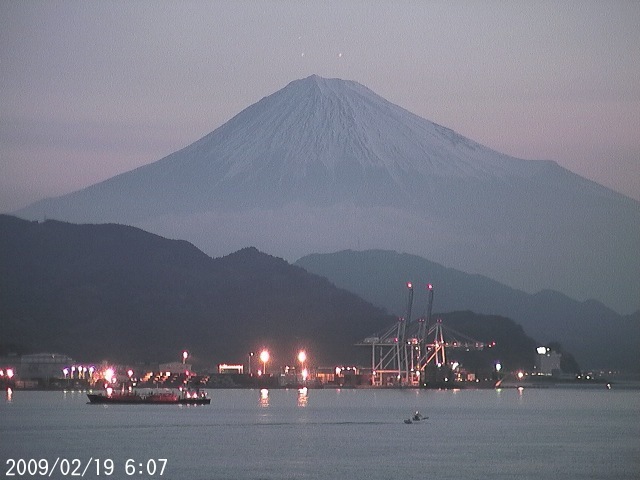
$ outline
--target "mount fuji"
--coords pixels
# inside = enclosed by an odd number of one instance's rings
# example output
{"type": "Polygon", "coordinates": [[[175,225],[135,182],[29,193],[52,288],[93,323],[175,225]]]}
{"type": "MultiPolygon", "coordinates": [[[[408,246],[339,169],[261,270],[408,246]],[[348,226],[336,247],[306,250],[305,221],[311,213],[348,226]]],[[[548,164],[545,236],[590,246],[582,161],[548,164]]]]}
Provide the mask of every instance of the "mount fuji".
{"type": "Polygon", "coordinates": [[[631,312],[640,306],[640,203],[568,171],[551,161],[518,159],[501,154],[389,102],[356,82],[312,76],[295,81],[252,105],[203,138],[163,159],[67,195],[37,202],[14,214],[32,220],[47,218],[82,223],[124,222],[167,237],[187,239],[212,256],[224,255],[249,245],[291,260],[310,253],[323,253],[346,249],[389,249],[415,254],[469,273],[480,273],[517,288],[532,292],[551,288],[578,299],[596,298],[620,312],[631,312]]]}

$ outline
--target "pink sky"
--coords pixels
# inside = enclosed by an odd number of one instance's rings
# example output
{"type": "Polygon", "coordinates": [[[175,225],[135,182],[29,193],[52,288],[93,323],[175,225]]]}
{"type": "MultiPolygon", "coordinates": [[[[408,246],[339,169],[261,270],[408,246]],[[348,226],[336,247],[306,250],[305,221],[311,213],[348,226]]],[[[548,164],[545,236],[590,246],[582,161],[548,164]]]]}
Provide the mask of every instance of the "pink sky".
{"type": "Polygon", "coordinates": [[[395,104],[501,152],[527,159],[551,159],[574,172],[640,201],[640,28],[640,2],[621,2],[564,2],[454,2],[277,1],[103,2],[93,1],[29,2],[9,1],[0,5],[0,212],[10,212],[39,199],[70,192],[159,159],[211,132],[244,108],[295,80],[312,74],[358,81],[395,104]]]}

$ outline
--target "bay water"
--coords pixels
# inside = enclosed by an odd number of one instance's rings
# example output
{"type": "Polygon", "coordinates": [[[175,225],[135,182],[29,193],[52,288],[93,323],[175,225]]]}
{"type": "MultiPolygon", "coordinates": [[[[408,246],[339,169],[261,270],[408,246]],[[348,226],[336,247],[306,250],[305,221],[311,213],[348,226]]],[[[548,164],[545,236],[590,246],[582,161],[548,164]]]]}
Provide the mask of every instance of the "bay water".
{"type": "Polygon", "coordinates": [[[58,467],[46,477],[62,479],[84,474],[84,478],[139,478],[201,480],[224,479],[337,479],[360,480],[389,479],[640,479],[640,390],[602,388],[570,388],[479,390],[348,390],[209,390],[212,401],[210,406],[146,405],[89,405],[83,392],[39,392],[17,391],[0,398],[0,449],[3,478],[46,478],[38,472],[26,470],[28,460],[47,460],[50,468],[57,459],[58,467]],[[428,418],[420,422],[404,423],[416,410],[428,418]]]}

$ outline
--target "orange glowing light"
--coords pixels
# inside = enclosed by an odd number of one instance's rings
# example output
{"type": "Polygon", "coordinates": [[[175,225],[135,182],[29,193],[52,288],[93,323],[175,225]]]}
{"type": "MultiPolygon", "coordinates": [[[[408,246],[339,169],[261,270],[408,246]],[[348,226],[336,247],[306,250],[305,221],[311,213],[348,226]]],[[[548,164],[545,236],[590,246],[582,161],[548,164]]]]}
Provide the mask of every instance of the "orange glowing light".
{"type": "Polygon", "coordinates": [[[269,360],[270,356],[268,351],[265,348],[260,354],[260,360],[262,361],[263,365],[264,374],[266,375],[266,364],[269,360]]]}

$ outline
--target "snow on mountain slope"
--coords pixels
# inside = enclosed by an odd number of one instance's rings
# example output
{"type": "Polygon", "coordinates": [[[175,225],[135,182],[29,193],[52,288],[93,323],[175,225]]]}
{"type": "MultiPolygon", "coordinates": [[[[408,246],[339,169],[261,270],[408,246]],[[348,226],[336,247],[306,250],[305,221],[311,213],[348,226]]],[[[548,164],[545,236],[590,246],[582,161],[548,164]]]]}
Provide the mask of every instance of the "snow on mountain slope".
{"type": "Polygon", "coordinates": [[[640,292],[640,203],[567,171],[551,161],[523,160],[503,155],[392,104],[356,82],[312,76],[292,83],[250,106],[200,140],[160,160],[66,196],[40,201],[16,214],[29,219],[51,218],[79,222],[113,222],[133,224],[165,236],[188,239],[211,255],[223,255],[249,245],[290,260],[309,253],[362,248],[392,249],[419,255],[461,270],[485,274],[516,288],[532,291],[550,287],[578,299],[597,298],[625,313],[638,308],[640,292]]]}
{"type": "Polygon", "coordinates": [[[514,160],[491,151],[451,131],[420,118],[378,96],[360,84],[313,76],[306,79],[293,82],[284,89],[266,98],[244,111],[221,129],[202,140],[203,144],[218,147],[231,159],[225,180],[240,174],[255,174],[256,161],[262,158],[265,165],[274,165],[288,172],[288,176],[302,178],[317,164],[336,176],[342,164],[349,163],[366,171],[370,168],[385,169],[395,180],[413,171],[423,175],[462,176],[476,175],[491,176],[501,173],[517,173],[514,160]],[[248,149],[242,134],[250,135],[259,131],[262,137],[250,143],[258,149],[248,149]],[[241,146],[229,140],[226,130],[241,136],[241,146]]]}
{"type": "MultiPolygon", "coordinates": [[[[500,154],[463,137],[450,130],[423,119],[385,100],[358,83],[334,79],[325,79],[314,75],[291,83],[281,90],[257,102],[205,137],[159,161],[115,177],[82,192],[60,211],[66,218],[65,209],[78,210],[83,197],[87,203],[88,216],[71,213],[71,218],[81,221],[94,217],[96,204],[108,202],[110,198],[128,208],[118,208],[118,216],[125,210],[132,220],[171,212],[205,211],[212,207],[280,206],[292,201],[328,205],[347,200],[362,204],[398,205],[419,201],[422,193],[430,190],[439,178],[451,178],[508,181],[510,177],[531,177],[545,167],[544,162],[520,160],[500,154]]],[[[63,198],[55,201],[45,201],[50,207],[67,203],[63,198]]],[[[106,209],[99,214],[108,219],[109,213],[106,209]]]]}

